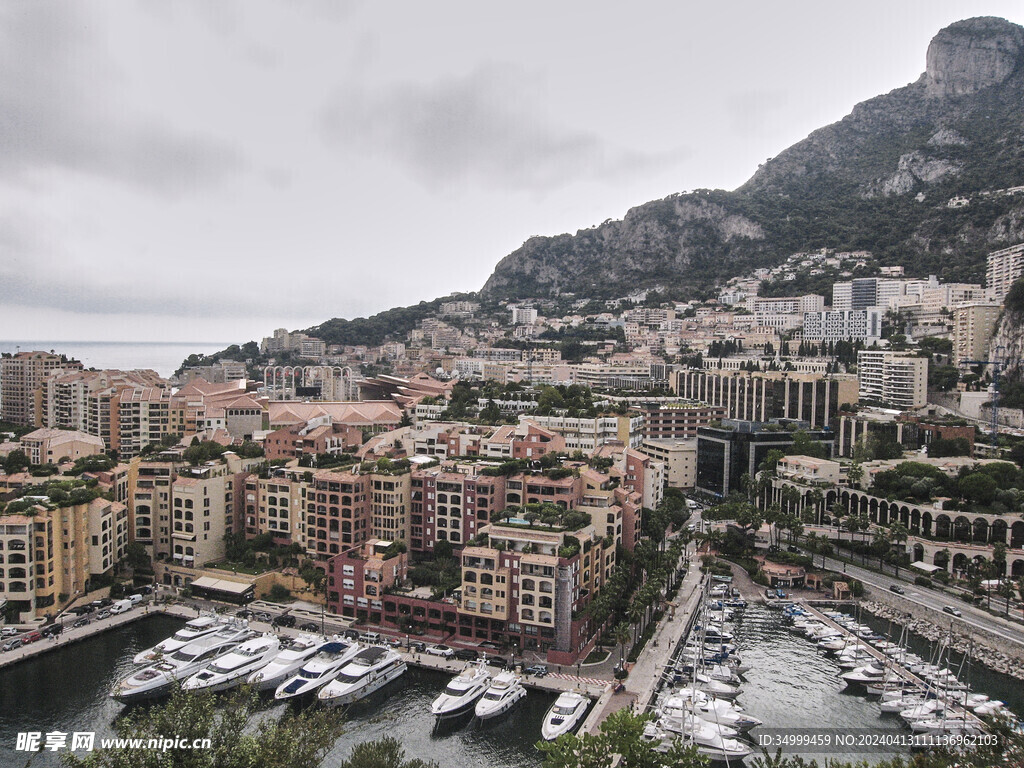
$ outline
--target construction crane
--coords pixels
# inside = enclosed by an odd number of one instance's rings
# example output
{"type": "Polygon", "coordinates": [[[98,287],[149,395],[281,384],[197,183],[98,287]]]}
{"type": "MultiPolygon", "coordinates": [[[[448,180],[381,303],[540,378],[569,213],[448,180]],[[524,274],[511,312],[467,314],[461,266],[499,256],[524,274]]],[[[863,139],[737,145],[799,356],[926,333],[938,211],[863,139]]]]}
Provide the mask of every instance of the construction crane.
{"type": "Polygon", "coordinates": [[[996,360],[979,360],[961,359],[960,366],[969,365],[992,366],[992,381],[993,397],[991,407],[991,441],[994,452],[998,450],[998,408],[1000,381],[1000,375],[1004,366],[1003,357],[1004,347],[1000,346],[995,348],[996,360]]]}

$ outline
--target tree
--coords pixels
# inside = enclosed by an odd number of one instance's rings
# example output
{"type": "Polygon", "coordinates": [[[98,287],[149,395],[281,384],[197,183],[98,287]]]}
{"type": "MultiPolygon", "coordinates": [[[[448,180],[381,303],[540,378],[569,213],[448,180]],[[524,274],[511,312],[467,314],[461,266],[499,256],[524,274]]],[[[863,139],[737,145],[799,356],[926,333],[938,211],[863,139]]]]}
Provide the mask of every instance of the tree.
{"type": "Polygon", "coordinates": [[[616,625],[612,631],[612,636],[619,645],[620,649],[620,654],[619,667],[622,668],[624,657],[624,647],[630,638],[630,632],[629,625],[625,622],[621,622],[616,625]]]}
{"type": "Polygon", "coordinates": [[[850,466],[847,475],[849,483],[851,487],[859,487],[859,484],[863,477],[863,466],[858,462],[854,461],[850,466]]]}
{"type": "Polygon", "coordinates": [[[794,433],[792,446],[787,451],[787,455],[802,455],[820,458],[824,458],[826,452],[824,446],[818,441],[811,439],[806,430],[800,429],[794,433]]]}
{"type": "Polygon", "coordinates": [[[909,530],[901,522],[896,522],[890,528],[890,541],[897,546],[897,556],[895,560],[896,574],[897,578],[899,575],[899,570],[900,558],[904,552],[903,548],[899,546],[907,541],[909,534],[909,530]]]}
{"type": "Polygon", "coordinates": [[[130,710],[114,722],[115,731],[120,738],[145,741],[173,736],[187,740],[210,739],[210,749],[170,750],[166,752],[131,746],[97,750],[81,758],[70,752],[62,752],[62,763],[69,768],[257,768],[317,768],[342,732],[342,719],[337,711],[327,708],[310,708],[297,715],[286,715],[280,719],[262,718],[254,725],[248,722],[259,711],[259,700],[255,690],[244,688],[226,698],[199,691],[183,692],[179,687],[167,703],[150,708],[130,710]]]}
{"type": "Polygon", "coordinates": [[[448,540],[440,540],[434,543],[433,553],[435,560],[445,560],[453,558],[453,546],[448,540]]]}
{"type": "Polygon", "coordinates": [[[15,449],[10,452],[4,461],[4,469],[7,474],[15,474],[30,466],[29,460],[27,455],[22,449],[15,449]]]}
{"type": "Polygon", "coordinates": [[[996,480],[986,473],[980,472],[971,472],[960,479],[959,488],[962,497],[970,502],[984,506],[991,504],[995,497],[998,486],[996,480]]]}
{"type": "Polygon", "coordinates": [[[654,750],[643,738],[644,726],[655,718],[652,714],[637,715],[625,708],[612,713],[601,725],[599,733],[578,735],[566,734],[551,742],[540,741],[535,745],[544,755],[543,768],[611,768],[617,754],[620,758],[616,764],[622,768],[660,768],[667,765],[676,768],[702,768],[708,764],[707,759],[699,754],[695,746],[684,746],[682,739],[678,737],[664,752],[654,750]]]}
{"type": "Polygon", "coordinates": [[[426,762],[418,758],[405,760],[405,752],[400,741],[394,737],[386,736],[378,740],[365,742],[356,745],[347,759],[340,763],[339,768],[439,768],[439,764],[433,761],[426,762]]]}

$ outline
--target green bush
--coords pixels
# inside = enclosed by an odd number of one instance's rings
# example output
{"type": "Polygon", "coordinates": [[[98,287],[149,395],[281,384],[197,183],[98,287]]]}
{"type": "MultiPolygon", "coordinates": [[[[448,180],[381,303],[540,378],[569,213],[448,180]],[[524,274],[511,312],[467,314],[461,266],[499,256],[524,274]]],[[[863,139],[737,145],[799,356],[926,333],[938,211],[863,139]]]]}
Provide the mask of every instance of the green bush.
{"type": "Polygon", "coordinates": [[[267,596],[270,601],[275,602],[284,602],[290,600],[291,596],[291,592],[281,584],[275,583],[271,588],[267,596]]]}
{"type": "Polygon", "coordinates": [[[915,577],[914,583],[919,586],[930,588],[934,585],[930,577],[922,576],[915,577]]]}

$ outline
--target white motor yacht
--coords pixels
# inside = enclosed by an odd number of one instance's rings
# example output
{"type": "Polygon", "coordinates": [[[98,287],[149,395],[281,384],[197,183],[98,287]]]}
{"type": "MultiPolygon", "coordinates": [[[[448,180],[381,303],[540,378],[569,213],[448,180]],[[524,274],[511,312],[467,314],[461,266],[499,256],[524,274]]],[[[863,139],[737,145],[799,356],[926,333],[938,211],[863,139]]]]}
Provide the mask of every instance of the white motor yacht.
{"type": "Polygon", "coordinates": [[[699,672],[694,675],[695,681],[695,688],[718,698],[730,700],[734,699],[740,694],[740,687],[735,685],[715,680],[699,672]]]}
{"type": "Polygon", "coordinates": [[[150,665],[164,656],[174,652],[195,640],[215,632],[224,625],[218,617],[207,615],[198,617],[189,621],[171,636],[152,647],[139,652],[132,660],[136,665],[150,665]]]}
{"type": "Polygon", "coordinates": [[[654,723],[649,722],[645,726],[642,738],[656,751],[667,751],[676,739],[680,739],[684,745],[694,744],[699,753],[714,762],[720,763],[737,764],[752,753],[752,749],[742,742],[736,739],[729,739],[713,736],[704,743],[699,742],[690,736],[674,733],[666,730],[654,723]]]}
{"type": "Polygon", "coordinates": [[[434,716],[441,719],[455,717],[470,711],[489,686],[491,677],[489,669],[483,659],[468,666],[450,681],[444,690],[431,704],[431,711],[434,716]]]}
{"type": "Polygon", "coordinates": [[[880,701],[880,707],[882,713],[897,713],[914,708],[928,700],[922,693],[904,695],[896,698],[880,701]]]}
{"type": "Polygon", "coordinates": [[[291,677],[280,684],[275,691],[275,699],[282,700],[301,696],[313,693],[333,679],[344,665],[353,659],[363,648],[360,644],[334,640],[320,647],[315,655],[308,661],[291,677]]]}
{"type": "Polygon", "coordinates": [[[527,695],[526,691],[517,675],[509,671],[502,671],[495,676],[487,690],[476,704],[474,710],[477,717],[483,720],[495,717],[502,714],[512,708],[516,703],[527,695]]]}
{"type": "Polygon", "coordinates": [[[283,682],[290,677],[324,645],[329,641],[322,636],[304,634],[290,639],[281,647],[277,655],[266,666],[251,673],[247,680],[248,684],[255,686],[258,691],[275,689],[283,682]]]}
{"type": "Polygon", "coordinates": [[[329,683],[320,689],[317,695],[319,703],[329,706],[341,706],[351,704],[366,697],[407,672],[407,666],[400,653],[388,647],[372,646],[361,651],[344,665],[329,683]]]}
{"type": "Polygon", "coordinates": [[[156,697],[168,693],[176,682],[183,681],[230,651],[241,643],[252,638],[255,633],[249,629],[226,626],[213,633],[204,636],[165,656],[159,661],[136,672],[120,681],[110,695],[123,702],[132,702],[156,697]]]}
{"type": "Polygon", "coordinates": [[[852,670],[841,675],[843,680],[852,685],[859,685],[863,686],[872,683],[881,683],[890,679],[892,673],[886,667],[882,666],[875,662],[856,667],[852,670]]]}
{"type": "Polygon", "coordinates": [[[726,737],[732,737],[748,731],[752,728],[762,724],[760,720],[744,714],[738,706],[726,701],[710,699],[697,693],[696,698],[690,689],[690,696],[670,695],[664,698],[658,707],[663,717],[678,720],[686,714],[692,715],[716,726],[721,726],[721,734],[726,737]]]}
{"type": "Polygon", "coordinates": [[[272,634],[265,634],[259,637],[243,642],[225,655],[219,658],[206,668],[187,679],[182,686],[184,690],[208,690],[212,692],[224,691],[241,684],[250,673],[260,669],[272,660],[278,654],[280,647],[280,639],[272,634]]]}
{"type": "Polygon", "coordinates": [[[922,733],[934,735],[979,735],[984,732],[979,723],[973,718],[969,718],[963,714],[956,715],[946,714],[946,715],[912,721],[909,725],[915,733],[922,733]]]}
{"type": "Polygon", "coordinates": [[[544,740],[551,741],[566,733],[570,732],[583,717],[589,705],[589,698],[576,691],[565,691],[559,695],[555,702],[546,713],[542,726],[541,733],[544,740]]]}

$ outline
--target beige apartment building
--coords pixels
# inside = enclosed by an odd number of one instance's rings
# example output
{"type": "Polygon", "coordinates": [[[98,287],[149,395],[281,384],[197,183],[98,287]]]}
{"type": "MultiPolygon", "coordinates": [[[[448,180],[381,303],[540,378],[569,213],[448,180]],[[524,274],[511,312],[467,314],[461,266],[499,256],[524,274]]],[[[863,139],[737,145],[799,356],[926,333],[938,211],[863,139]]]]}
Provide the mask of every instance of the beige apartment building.
{"type": "Polygon", "coordinates": [[[997,321],[1002,310],[1002,305],[991,302],[973,302],[959,305],[953,309],[953,365],[958,364],[964,360],[987,360],[989,343],[994,332],[997,321]]]}
{"type": "Polygon", "coordinates": [[[1002,304],[1012,284],[1024,274],[1024,242],[1013,246],[990,253],[987,260],[986,287],[989,300],[1002,304]]]}
{"type": "Polygon", "coordinates": [[[0,420],[24,426],[42,426],[37,407],[37,394],[47,377],[59,370],[82,370],[82,364],[76,361],[68,360],[65,356],[41,351],[20,352],[11,356],[0,358],[0,420]]]}
{"type": "Polygon", "coordinates": [[[906,353],[883,350],[860,350],[858,354],[858,370],[859,398],[862,402],[875,403],[888,407],[902,409],[916,408],[925,405],[927,401],[928,359],[906,353]]]}

